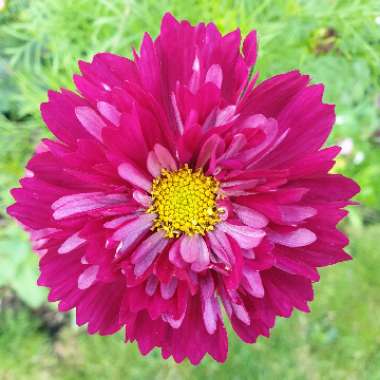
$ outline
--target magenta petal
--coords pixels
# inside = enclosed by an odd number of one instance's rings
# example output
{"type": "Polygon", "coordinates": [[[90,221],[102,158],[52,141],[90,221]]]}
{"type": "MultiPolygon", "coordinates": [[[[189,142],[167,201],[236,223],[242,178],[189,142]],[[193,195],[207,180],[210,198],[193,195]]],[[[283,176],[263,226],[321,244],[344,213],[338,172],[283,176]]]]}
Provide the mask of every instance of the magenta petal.
{"type": "Polygon", "coordinates": [[[309,82],[310,78],[302,75],[297,71],[292,71],[287,73],[277,75],[266,80],[261,83],[250,93],[244,98],[240,106],[242,112],[246,112],[250,114],[263,114],[269,117],[277,117],[279,113],[283,110],[296,95],[306,87],[309,82]]]}
{"type": "Polygon", "coordinates": [[[238,319],[244,324],[249,326],[251,324],[251,320],[247,310],[242,300],[239,295],[236,294],[236,292],[230,292],[231,295],[232,293],[232,300],[231,305],[233,312],[234,316],[238,319]]]}
{"type": "Polygon", "coordinates": [[[75,94],[65,90],[61,93],[52,91],[48,91],[49,98],[49,102],[41,104],[41,114],[44,121],[52,133],[61,141],[71,146],[75,146],[78,139],[91,137],[75,115],[75,108],[87,105],[85,100],[75,94]]]}
{"type": "Polygon", "coordinates": [[[252,30],[246,37],[243,43],[243,52],[246,63],[248,66],[252,66],[255,64],[257,57],[257,34],[255,30],[252,30]]]}
{"type": "Polygon", "coordinates": [[[255,30],[249,33],[242,44],[240,29],[223,36],[213,23],[193,25],[165,14],[159,35],[155,38],[145,33],[139,51],[133,51],[132,59],[108,53],[96,54],[91,63],[79,62],[81,74],[73,77],[79,94],[63,89],[59,92],[48,91],[48,102],[41,105],[42,118],[54,137],[40,142],[27,166],[19,188],[11,191],[15,201],[7,210],[30,234],[33,249],[39,256],[40,274],[37,285],[49,287],[48,301],[58,302],[59,311],[77,310],[77,325],[87,324],[87,333],[111,334],[126,327],[126,341],[136,341],[143,355],[158,347],[164,359],[171,357],[178,363],[186,359],[195,366],[208,354],[219,363],[226,360],[228,347],[226,322],[230,321],[235,332],[245,342],[254,343],[260,335],[269,336],[277,316],[290,317],[295,308],[308,313],[313,294],[312,283],[319,280],[317,268],[351,259],[344,249],[349,240],[336,226],[347,214],[345,208],[360,189],[353,181],[338,174],[330,174],[339,148],[322,148],[334,123],[334,106],[322,103],[323,85],[309,85],[310,78],[295,71],[275,76],[257,84],[258,74],[251,71],[257,60],[257,38],[255,30]],[[186,167],[213,177],[219,185],[215,201],[197,192],[173,199],[173,208],[180,209],[185,224],[192,213],[216,208],[220,219],[207,231],[189,236],[183,231],[178,231],[179,236],[169,238],[161,227],[161,207],[172,207],[161,201],[156,215],[147,212],[153,201],[168,196],[164,190],[151,195],[153,181],[159,185],[159,176],[186,167]]]}

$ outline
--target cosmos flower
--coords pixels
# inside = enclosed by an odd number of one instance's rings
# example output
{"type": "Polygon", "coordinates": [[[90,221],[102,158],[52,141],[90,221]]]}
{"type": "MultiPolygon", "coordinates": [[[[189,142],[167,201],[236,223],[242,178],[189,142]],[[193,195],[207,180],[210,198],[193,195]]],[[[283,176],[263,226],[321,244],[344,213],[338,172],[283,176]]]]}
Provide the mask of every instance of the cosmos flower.
{"type": "Polygon", "coordinates": [[[87,324],[89,333],[112,334],[125,326],[126,341],[136,341],[143,355],[160,346],[163,358],[172,356],[177,363],[187,358],[194,364],[199,363],[207,352],[221,363],[226,359],[228,342],[224,320],[229,319],[232,329],[244,342],[254,343],[259,335],[268,336],[277,316],[289,317],[294,309],[309,312],[308,302],[313,298],[312,283],[319,280],[317,268],[350,259],[343,249],[349,241],[335,226],[346,214],[345,208],[359,188],[354,182],[338,174],[329,174],[339,147],[322,148],[334,123],[334,106],[322,103],[323,85],[310,85],[310,78],[295,71],[275,76],[257,84],[258,75],[251,75],[256,59],[256,32],[250,32],[241,45],[240,30],[222,36],[214,24],[192,26],[186,21],[180,22],[168,14],[163,17],[160,35],[154,40],[146,33],[139,54],[135,52],[133,60],[108,53],[97,54],[91,63],[79,62],[81,74],[73,77],[79,94],[63,89],[59,92],[49,91],[49,101],[41,106],[42,118],[56,138],[43,140],[27,165],[27,176],[21,180],[21,188],[11,191],[16,201],[8,210],[30,233],[33,246],[40,256],[39,285],[50,288],[49,301],[57,301],[60,312],[76,308],[77,325],[87,324]]]}

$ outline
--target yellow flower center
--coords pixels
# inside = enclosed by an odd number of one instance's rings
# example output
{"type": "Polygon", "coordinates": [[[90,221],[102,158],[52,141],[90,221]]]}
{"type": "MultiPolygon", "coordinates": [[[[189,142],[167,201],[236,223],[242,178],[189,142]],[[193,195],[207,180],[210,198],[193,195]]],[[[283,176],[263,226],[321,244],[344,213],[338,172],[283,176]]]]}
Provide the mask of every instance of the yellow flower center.
{"type": "Polygon", "coordinates": [[[164,230],[167,238],[177,237],[184,233],[191,236],[197,233],[204,235],[205,233],[214,229],[214,225],[220,221],[219,215],[216,204],[216,200],[219,188],[219,184],[213,177],[204,175],[202,169],[195,171],[186,166],[176,171],[161,170],[161,175],[153,181],[151,194],[152,200],[152,204],[147,211],[149,213],[155,213],[157,216],[153,223],[153,230],[164,230]]]}

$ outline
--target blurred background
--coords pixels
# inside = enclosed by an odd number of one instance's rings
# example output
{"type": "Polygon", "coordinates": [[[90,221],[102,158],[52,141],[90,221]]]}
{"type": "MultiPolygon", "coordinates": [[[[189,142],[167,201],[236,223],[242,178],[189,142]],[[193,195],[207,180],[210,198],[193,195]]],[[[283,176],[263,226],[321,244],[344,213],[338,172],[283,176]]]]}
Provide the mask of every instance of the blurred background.
{"type": "Polygon", "coordinates": [[[159,0],[0,0],[0,314],[0,380],[67,379],[274,379],[358,379],[373,380],[380,379],[380,251],[380,0],[244,0],[159,0]],[[144,31],[157,35],[161,17],[165,11],[171,11],[176,17],[188,19],[192,22],[213,21],[224,33],[239,26],[244,34],[254,28],[259,31],[260,45],[258,67],[262,80],[270,75],[297,68],[312,75],[314,81],[326,84],[325,101],[336,104],[337,121],[330,143],[341,145],[343,149],[334,170],[355,178],[361,186],[362,192],[357,198],[361,205],[350,210],[350,217],[341,226],[352,238],[348,250],[354,257],[353,261],[321,270],[321,283],[315,285],[315,299],[309,315],[296,312],[290,320],[280,319],[269,340],[261,337],[256,345],[249,346],[231,337],[229,360],[223,365],[219,365],[208,358],[195,368],[186,363],[177,366],[172,360],[163,361],[157,349],[147,357],[141,357],[135,345],[124,345],[122,334],[111,337],[87,336],[83,329],[75,328],[72,315],[57,314],[55,305],[46,305],[46,291],[34,285],[38,274],[37,259],[30,251],[26,235],[5,215],[5,207],[12,202],[9,191],[23,174],[25,163],[39,139],[48,134],[39,116],[39,104],[46,100],[46,89],[72,88],[71,76],[77,70],[77,59],[89,59],[95,52],[108,51],[129,56],[132,47],[137,47],[144,31]]]}

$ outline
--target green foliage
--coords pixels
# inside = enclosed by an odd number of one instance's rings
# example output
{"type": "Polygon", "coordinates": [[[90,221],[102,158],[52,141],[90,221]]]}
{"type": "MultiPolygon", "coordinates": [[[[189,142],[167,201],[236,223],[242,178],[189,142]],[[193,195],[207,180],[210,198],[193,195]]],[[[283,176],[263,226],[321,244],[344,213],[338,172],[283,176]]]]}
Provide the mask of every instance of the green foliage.
{"type": "Polygon", "coordinates": [[[48,336],[40,331],[40,323],[29,311],[22,309],[15,311],[8,309],[2,310],[0,307],[0,378],[6,380],[47,379],[51,379],[50,375],[53,356],[51,354],[51,346],[49,345],[48,336]]]}
{"type": "Polygon", "coordinates": [[[0,231],[0,288],[5,285],[10,286],[14,289],[22,301],[34,308],[40,306],[46,299],[46,291],[36,286],[36,282],[38,275],[38,261],[36,256],[30,253],[30,246],[26,238],[25,234],[22,234],[19,227],[12,225],[0,231]]]}

